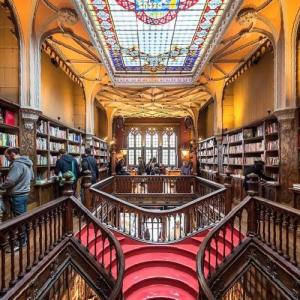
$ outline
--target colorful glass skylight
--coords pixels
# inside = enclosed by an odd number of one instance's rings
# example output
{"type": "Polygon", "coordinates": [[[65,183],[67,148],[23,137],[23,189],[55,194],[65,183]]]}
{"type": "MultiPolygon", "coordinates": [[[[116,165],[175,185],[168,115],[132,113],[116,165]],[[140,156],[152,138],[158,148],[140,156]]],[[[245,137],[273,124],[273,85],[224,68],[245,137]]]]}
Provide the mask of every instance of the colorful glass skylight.
{"type": "Polygon", "coordinates": [[[193,76],[212,38],[221,22],[222,16],[232,1],[228,0],[82,0],[102,45],[103,50],[114,76],[139,76],[144,77],[151,76],[166,77],[170,76],[180,77],[193,76]]]}

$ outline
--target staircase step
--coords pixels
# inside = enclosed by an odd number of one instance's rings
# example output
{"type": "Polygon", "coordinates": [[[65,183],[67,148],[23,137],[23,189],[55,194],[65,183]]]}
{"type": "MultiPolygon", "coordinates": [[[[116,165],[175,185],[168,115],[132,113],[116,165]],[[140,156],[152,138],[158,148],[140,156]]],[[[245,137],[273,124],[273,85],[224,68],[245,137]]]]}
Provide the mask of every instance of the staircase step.
{"type": "Polygon", "coordinates": [[[187,285],[182,284],[182,283],[172,279],[166,279],[157,277],[146,280],[141,281],[127,291],[124,295],[124,299],[129,300],[161,299],[160,296],[162,299],[183,300],[181,299],[188,300],[193,300],[197,299],[197,293],[187,285]]]}
{"type": "Polygon", "coordinates": [[[156,262],[150,261],[143,264],[134,265],[130,268],[126,268],[125,279],[123,283],[123,291],[125,292],[134,285],[138,282],[142,280],[160,277],[160,278],[176,280],[190,286],[192,288],[197,292],[198,288],[198,282],[196,277],[196,273],[190,269],[179,264],[174,263],[171,261],[160,262],[156,262]]]}

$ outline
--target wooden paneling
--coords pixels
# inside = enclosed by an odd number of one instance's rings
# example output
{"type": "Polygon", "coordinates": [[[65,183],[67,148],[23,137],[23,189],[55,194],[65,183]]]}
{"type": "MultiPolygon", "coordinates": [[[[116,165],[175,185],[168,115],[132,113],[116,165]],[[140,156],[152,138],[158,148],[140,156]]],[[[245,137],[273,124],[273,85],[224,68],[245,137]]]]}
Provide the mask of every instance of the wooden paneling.
{"type": "Polygon", "coordinates": [[[296,73],[297,85],[296,84],[297,92],[297,105],[299,108],[300,104],[300,29],[298,35],[297,48],[297,52],[296,57],[297,57],[296,61],[297,65],[296,73]]]}
{"type": "Polygon", "coordinates": [[[96,105],[94,107],[94,125],[95,135],[103,139],[103,138],[107,137],[108,131],[108,124],[106,112],[100,107],[96,105]]]}

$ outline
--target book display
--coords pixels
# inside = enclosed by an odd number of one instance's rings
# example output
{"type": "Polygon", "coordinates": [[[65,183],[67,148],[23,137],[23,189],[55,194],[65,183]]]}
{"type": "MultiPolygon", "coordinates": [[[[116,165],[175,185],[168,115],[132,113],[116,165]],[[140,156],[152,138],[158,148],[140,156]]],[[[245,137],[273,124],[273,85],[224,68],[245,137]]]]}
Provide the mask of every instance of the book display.
{"type": "Polygon", "coordinates": [[[97,161],[98,166],[100,174],[100,179],[107,177],[107,167],[109,160],[109,151],[107,143],[103,140],[96,137],[93,137],[92,142],[92,147],[91,145],[92,150],[92,154],[95,158],[97,161]]]}

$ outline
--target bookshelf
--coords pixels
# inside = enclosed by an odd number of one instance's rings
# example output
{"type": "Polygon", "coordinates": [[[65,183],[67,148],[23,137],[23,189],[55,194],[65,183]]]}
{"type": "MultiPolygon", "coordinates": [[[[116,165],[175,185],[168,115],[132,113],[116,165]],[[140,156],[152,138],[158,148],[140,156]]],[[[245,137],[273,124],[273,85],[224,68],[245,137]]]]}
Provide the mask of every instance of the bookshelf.
{"type": "Polygon", "coordinates": [[[92,139],[92,143],[91,147],[92,149],[92,154],[95,158],[97,161],[98,166],[100,174],[100,178],[102,179],[102,178],[106,177],[107,171],[107,165],[109,161],[109,151],[107,142],[99,138],[95,137],[93,137],[92,139]]]}
{"type": "Polygon", "coordinates": [[[198,156],[200,167],[200,173],[207,172],[211,172],[218,171],[218,148],[217,146],[215,137],[213,137],[203,140],[198,143],[198,156]]]}
{"type": "Polygon", "coordinates": [[[55,121],[44,116],[41,115],[37,123],[36,132],[36,147],[37,159],[35,168],[35,172],[37,181],[47,180],[54,176],[54,170],[60,149],[65,149],[67,153],[75,157],[79,164],[84,153],[84,132],[67,126],[58,121],[55,121]]]}
{"type": "Polygon", "coordinates": [[[265,162],[265,173],[269,176],[277,180],[278,180],[279,166],[279,159],[280,143],[278,133],[278,123],[275,117],[269,117],[259,122],[251,124],[242,128],[224,133],[222,145],[222,155],[223,173],[229,172],[242,178],[246,167],[254,164],[254,161],[261,159],[265,162]]]}
{"type": "Polygon", "coordinates": [[[5,158],[4,154],[5,150],[9,147],[19,147],[19,106],[8,101],[6,99],[0,98],[0,170],[1,174],[0,179],[2,182],[5,178],[9,169],[9,161],[5,158]]]}
{"type": "MultiPolygon", "coordinates": [[[[37,159],[35,169],[36,178],[38,182],[51,179],[55,175],[54,171],[60,148],[66,149],[67,153],[73,156],[78,161],[79,165],[85,153],[86,139],[85,133],[83,131],[69,127],[58,121],[55,121],[44,116],[41,115],[37,123],[36,134],[36,145],[37,159]]],[[[109,157],[108,146],[106,142],[96,137],[93,137],[91,146],[93,155],[97,160],[100,172],[104,172],[106,174],[109,157]]]]}

